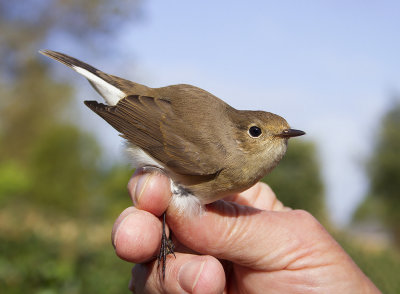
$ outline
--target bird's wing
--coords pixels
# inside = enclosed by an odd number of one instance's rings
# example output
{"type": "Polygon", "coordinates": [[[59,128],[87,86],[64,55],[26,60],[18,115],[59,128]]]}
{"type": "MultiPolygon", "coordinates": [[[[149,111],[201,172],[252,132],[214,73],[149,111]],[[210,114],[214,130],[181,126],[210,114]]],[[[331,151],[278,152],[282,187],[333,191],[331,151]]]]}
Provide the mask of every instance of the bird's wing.
{"type": "Polygon", "coordinates": [[[214,160],[214,158],[209,158],[207,152],[203,147],[210,142],[190,142],[185,135],[185,122],[181,121],[173,112],[170,99],[158,98],[146,96],[133,95],[122,99],[114,106],[109,106],[93,101],[85,101],[86,105],[104,119],[119,132],[129,141],[133,144],[141,148],[151,156],[163,164],[172,171],[178,174],[198,176],[208,176],[217,174],[220,168],[214,160]],[[172,127],[171,121],[174,122],[172,127]]]}
{"type": "Polygon", "coordinates": [[[121,78],[107,74],[97,69],[90,65],[68,55],[54,51],[48,50],[41,50],[40,53],[66,65],[85,77],[95,89],[105,100],[110,105],[116,105],[119,100],[131,94],[146,95],[150,89],[147,87],[121,78]]]}

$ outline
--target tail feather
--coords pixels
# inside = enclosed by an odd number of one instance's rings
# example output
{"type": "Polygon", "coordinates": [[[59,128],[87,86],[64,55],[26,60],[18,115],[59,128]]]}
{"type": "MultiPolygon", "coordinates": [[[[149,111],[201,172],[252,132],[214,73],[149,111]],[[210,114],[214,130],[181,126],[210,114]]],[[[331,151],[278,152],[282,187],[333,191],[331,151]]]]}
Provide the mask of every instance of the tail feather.
{"type": "Polygon", "coordinates": [[[39,53],[40,53],[55,60],[60,62],[69,67],[74,69],[74,67],[79,67],[88,71],[94,74],[102,72],[92,66],[81,61],[77,59],[62,53],[45,49],[44,50],[40,50],[39,53]]]}
{"type": "Polygon", "coordinates": [[[118,80],[124,80],[120,78],[109,75],[95,68],[94,67],[79,60],[62,53],[54,51],[48,50],[41,50],[40,53],[62,63],[66,65],[85,77],[96,90],[105,100],[109,105],[116,105],[119,100],[127,96],[127,94],[119,87],[120,81],[118,80]]]}

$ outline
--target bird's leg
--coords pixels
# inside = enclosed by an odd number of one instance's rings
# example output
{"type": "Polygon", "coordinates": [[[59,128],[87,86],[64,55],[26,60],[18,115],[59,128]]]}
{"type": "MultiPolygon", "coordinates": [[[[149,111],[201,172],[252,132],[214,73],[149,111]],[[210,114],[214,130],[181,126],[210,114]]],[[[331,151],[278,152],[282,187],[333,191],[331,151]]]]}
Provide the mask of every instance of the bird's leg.
{"type": "Polygon", "coordinates": [[[167,238],[166,233],[165,226],[166,228],[166,212],[163,213],[162,232],[161,245],[159,254],[157,258],[158,260],[158,267],[159,267],[161,263],[162,276],[164,281],[165,277],[166,259],[169,254],[173,254],[175,258],[176,257],[174,251],[174,245],[171,238],[172,234],[170,230],[170,236],[171,237],[167,238]]]}

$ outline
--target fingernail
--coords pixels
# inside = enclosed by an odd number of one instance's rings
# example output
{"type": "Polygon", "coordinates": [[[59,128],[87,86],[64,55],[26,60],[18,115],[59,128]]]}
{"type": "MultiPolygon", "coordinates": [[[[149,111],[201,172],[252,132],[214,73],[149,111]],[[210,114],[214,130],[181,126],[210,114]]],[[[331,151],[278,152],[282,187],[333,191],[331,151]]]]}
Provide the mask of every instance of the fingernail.
{"type": "Polygon", "coordinates": [[[187,292],[192,293],[194,288],[195,288],[200,277],[206,261],[202,261],[192,260],[194,261],[190,261],[181,267],[181,268],[178,275],[178,281],[182,289],[186,291],[187,292]]]}
{"type": "Polygon", "coordinates": [[[139,202],[142,195],[146,188],[146,187],[150,180],[153,174],[149,173],[144,173],[146,174],[141,175],[138,180],[136,185],[134,195],[134,200],[133,198],[134,205],[137,205],[139,202]]]}
{"type": "Polygon", "coordinates": [[[118,236],[119,229],[121,226],[133,213],[129,213],[124,216],[124,217],[117,225],[117,226],[113,228],[112,232],[111,241],[112,239],[112,244],[115,250],[116,248],[116,247],[118,236]]]}

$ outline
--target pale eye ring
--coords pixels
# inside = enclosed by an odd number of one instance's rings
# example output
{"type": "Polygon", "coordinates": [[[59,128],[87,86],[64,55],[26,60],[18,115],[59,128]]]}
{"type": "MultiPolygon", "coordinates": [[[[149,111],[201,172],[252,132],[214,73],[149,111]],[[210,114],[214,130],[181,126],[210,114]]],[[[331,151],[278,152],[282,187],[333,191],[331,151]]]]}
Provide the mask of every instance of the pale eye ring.
{"type": "Polygon", "coordinates": [[[254,138],[258,138],[257,137],[261,136],[262,132],[261,128],[260,128],[256,126],[251,126],[248,131],[249,135],[254,138]]]}

